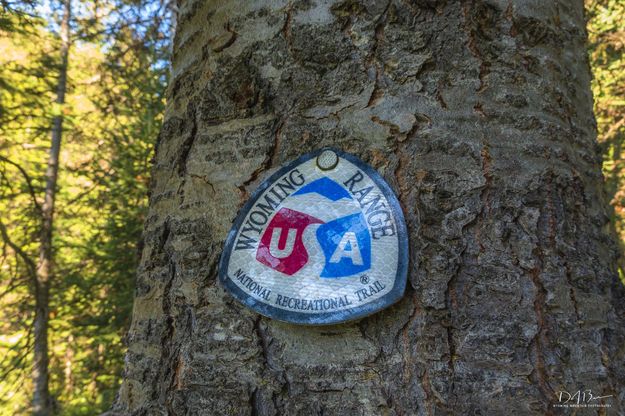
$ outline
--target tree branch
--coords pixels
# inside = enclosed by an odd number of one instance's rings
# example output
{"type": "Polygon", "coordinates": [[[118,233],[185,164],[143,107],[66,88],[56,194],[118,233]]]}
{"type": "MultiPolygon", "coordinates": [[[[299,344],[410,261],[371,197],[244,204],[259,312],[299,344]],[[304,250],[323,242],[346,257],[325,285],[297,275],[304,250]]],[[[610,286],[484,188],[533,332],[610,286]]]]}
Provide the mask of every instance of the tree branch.
{"type": "Polygon", "coordinates": [[[33,260],[16,244],[9,238],[8,234],[7,229],[3,222],[0,219],[0,234],[2,238],[23,260],[27,266],[29,270],[32,279],[36,281],[36,271],[37,267],[33,260]]]}
{"type": "Polygon", "coordinates": [[[25,179],[32,201],[36,208],[39,213],[41,213],[41,207],[36,198],[36,194],[30,177],[22,167],[18,164],[5,157],[0,155],[0,160],[13,166],[17,168],[25,179]]]}

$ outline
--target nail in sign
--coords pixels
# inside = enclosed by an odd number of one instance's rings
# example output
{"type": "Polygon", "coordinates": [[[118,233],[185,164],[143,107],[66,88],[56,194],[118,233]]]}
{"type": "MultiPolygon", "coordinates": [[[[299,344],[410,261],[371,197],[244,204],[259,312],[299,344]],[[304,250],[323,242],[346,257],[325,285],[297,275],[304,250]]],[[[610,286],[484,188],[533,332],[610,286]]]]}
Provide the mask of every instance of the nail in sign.
{"type": "Polygon", "coordinates": [[[240,212],[227,238],[220,264],[220,281],[235,298],[257,312],[272,318],[293,323],[319,325],[339,323],[360,318],[383,309],[399,300],[405,289],[408,260],[407,235],[403,214],[396,197],[388,185],[376,171],[353,155],[334,149],[325,148],[305,155],[282,168],[261,184],[240,212]]]}

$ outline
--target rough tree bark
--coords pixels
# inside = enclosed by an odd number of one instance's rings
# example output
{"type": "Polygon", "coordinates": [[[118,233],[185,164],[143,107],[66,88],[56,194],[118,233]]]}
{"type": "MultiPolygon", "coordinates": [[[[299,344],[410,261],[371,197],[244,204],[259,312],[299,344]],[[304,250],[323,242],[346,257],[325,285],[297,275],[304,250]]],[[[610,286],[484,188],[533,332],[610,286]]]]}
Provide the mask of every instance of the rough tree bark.
{"type": "Polygon", "coordinates": [[[605,231],[608,227],[592,110],[582,1],[518,0],[341,2],[316,0],[299,2],[184,1],[180,6],[166,119],[157,146],[143,256],[139,272],[124,382],[112,414],[400,415],[557,414],[569,412],[552,408],[559,390],[591,389],[595,395],[614,395],[604,400],[611,408],[581,410],[593,414],[619,414],[625,395],[623,287],[615,273],[616,249],[605,231]],[[251,190],[281,164],[307,151],[329,145],[355,153],[378,169],[399,195],[409,227],[411,258],[408,292],[399,304],[359,322],[329,327],[300,327],[263,318],[239,305],[217,283],[217,264],[228,229],[251,190]]]}
{"type": "MultiPolygon", "coordinates": [[[[35,290],[35,314],[33,326],[34,340],[33,348],[34,356],[32,373],[33,385],[33,414],[42,416],[52,414],[52,402],[48,386],[49,376],[48,366],[49,362],[48,353],[49,301],[50,282],[53,275],[53,250],[52,246],[54,210],[59,163],[59,158],[62,135],[63,114],[59,113],[54,116],[51,132],[51,142],[45,175],[46,183],[44,200],[41,208],[41,225],[39,255],[37,267],[35,290]]],[[[55,104],[59,106],[65,103],[70,37],[71,0],[63,0],[63,11],[60,27],[60,61],[55,104]]],[[[55,110],[60,111],[60,107],[55,110]]]]}

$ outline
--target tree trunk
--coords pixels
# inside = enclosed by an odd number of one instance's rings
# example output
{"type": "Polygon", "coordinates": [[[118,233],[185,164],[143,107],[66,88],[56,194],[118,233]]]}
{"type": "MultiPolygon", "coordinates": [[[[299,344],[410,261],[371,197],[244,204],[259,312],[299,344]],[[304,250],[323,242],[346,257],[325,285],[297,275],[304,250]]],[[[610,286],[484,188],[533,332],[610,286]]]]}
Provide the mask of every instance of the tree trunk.
{"type": "Polygon", "coordinates": [[[181,3],[173,59],[173,75],[165,121],[157,146],[143,256],[139,272],[124,382],[112,414],[396,415],[561,414],[570,410],[556,408],[559,393],[591,389],[593,396],[613,396],[591,402],[612,406],[580,410],[592,414],[619,414],[625,410],[625,326],[623,288],[615,273],[616,249],[610,238],[596,143],[582,1],[428,1],[204,2],[198,0],[181,3]],[[355,323],[325,327],[296,326],[261,317],[235,302],[217,282],[217,264],[227,232],[240,207],[260,181],[284,163],[321,146],[333,146],[355,154],[375,167],[396,191],[405,212],[410,242],[409,288],[403,300],[391,308],[355,323]]]}
{"type": "Polygon", "coordinates": [[[49,377],[48,366],[49,362],[48,351],[49,299],[50,282],[53,275],[53,250],[52,246],[54,209],[62,132],[63,116],[61,107],[65,100],[70,39],[71,0],[63,0],[63,13],[60,28],[61,43],[60,52],[61,60],[55,102],[57,106],[53,121],[51,133],[51,143],[45,176],[46,180],[45,197],[42,206],[42,217],[39,255],[35,293],[34,344],[34,358],[32,374],[34,388],[33,397],[33,414],[38,415],[52,415],[52,403],[48,385],[49,377]]]}

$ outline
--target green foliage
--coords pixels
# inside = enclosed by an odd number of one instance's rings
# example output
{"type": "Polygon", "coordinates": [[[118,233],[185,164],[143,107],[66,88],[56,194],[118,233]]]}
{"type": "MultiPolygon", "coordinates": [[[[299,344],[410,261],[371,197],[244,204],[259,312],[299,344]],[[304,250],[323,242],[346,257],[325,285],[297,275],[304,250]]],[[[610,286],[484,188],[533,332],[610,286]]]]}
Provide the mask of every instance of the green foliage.
{"type": "MultiPolygon", "coordinates": [[[[625,246],[625,163],[622,156],[625,137],[625,0],[586,0],[588,22],[589,52],[593,75],[592,87],[595,101],[595,112],[598,129],[598,139],[603,152],[603,166],[607,192],[610,197],[614,212],[612,219],[613,225],[621,240],[621,254],[625,246]]],[[[621,255],[620,268],[621,277],[625,278],[625,259],[621,255]]]]}
{"type": "MultiPolygon", "coordinates": [[[[31,18],[27,30],[0,32],[0,230],[2,234],[2,255],[0,265],[0,356],[0,414],[21,413],[29,399],[28,390],[22,387],[29,385],[28,372],[32,358],[32,308],[34,268],[37,250],[37,237],[39,226],[39,202],[43,184],[43,172],[45,162],[46,134],[49,130],[50,116],[47,107],[52,98],[50,83],[54,81],[46,74],[45,67],[50,64],[49,56],[40,52],[54,48],[54,40],[40,29],[43,21],[31,18]],[[32,44],[37,44],[40,50],[33,50],[32,44]]],[[[16,22],[23,17],[9,15],[16,22]]],[[[5,24],[8,29],[18,24],[5,24]]]]}
{"type": "Polygon", "coordinates": [[[124,339],[129,323],[142,227],[147,206],[147,190],[151,153],[161,122],[164,103],[163,96],[167,74],[167,14],[149,2],[111,2],[81,3],[72,28],[75,36],[70,52],[67,95],[65,106],[53,105],[59,65],[59,46],[53,15],[39,17],[3,13],[10,22],[0,27],[0,233],[0,282],[0,415],[28,413],[31,389],[33,296],[32,266],[37,260],[41,204],[52,117],[59,112],[65,115],[54,229],[55,276],[51,287],[50,356],[50,386],[59,415],[92,415],[105,410],[111,405],[119,385],[123,368],[124,339]]]}

